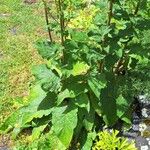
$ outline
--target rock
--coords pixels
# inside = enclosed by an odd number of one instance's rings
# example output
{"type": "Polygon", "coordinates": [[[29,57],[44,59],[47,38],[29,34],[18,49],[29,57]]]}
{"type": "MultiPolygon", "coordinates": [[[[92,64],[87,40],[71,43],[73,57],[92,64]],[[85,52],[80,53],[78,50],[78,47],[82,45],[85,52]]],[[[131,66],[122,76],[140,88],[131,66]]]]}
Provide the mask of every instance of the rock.
{"type": "Polygon", "coordinates": [[[135,132],[139,132],[139,124],[133,124],[132,127],[133,131],[135,132]]]}
{"type": "Polygon", "coordinates": [[[149,148],[146,144],[145,146],[141,146],[141,150],[149,150],[149,148]]]}
{"type": "Polygon", "coordinates": [[[126,132],[124,132],[123,131],[122,136],[129,139],[135,139],[139,134],[139,132],[134,132],[133,129],[130,130],[126,132]]]}
{"type": "Polygon", "coordinates": [[[136,114],[138,113],[133,112],[132,117],[132,123],[135,124],[139,124],[141,122],[141,118],[136,114]]]}
{"type": "MultiPolygon", "coordinates": [[[[136,147],[139,149],[141,149],[141,147],[145,148],[145,146],[148,147],[148,141],[146,140],[147,139],[141,136],[139,136],[135,139],[136,143],[136,147]]],[[[144,149],[143,148],[143,150],[144,150],[144,149]]]]}

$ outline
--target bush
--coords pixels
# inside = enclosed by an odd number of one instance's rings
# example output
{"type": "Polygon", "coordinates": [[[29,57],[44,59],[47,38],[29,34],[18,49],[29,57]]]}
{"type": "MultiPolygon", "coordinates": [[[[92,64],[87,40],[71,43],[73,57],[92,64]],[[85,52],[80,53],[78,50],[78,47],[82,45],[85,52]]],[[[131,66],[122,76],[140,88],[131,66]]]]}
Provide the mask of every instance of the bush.
{"type": "Polygon", "coordinates": [[[137,150],[137,148],[135,148],[135,146],[134,142],[129,143],[129,141],[127,139],[118,137],[118,135],[119,131],[115,130],[114,130],[110,133],[107,131],[103,131],[99,133],[98,134],[98,138],[95,143],[92,149],[93,150],[137,150]]]}
{"type": "Polygon", "coordinates": [[[12,129],[14,138],[25,128],[32,128],[31,140],[34,141],[48,132],[51,148],[60,150],[71,149],[79,143],[79,149],[86,150],[90,150],[97,132],[103,125],[112,126],[120,119],[129,124],[132,111],[131,105],[133,101],[133,96],[142,89],[135,87],[134,81],[145,80],[145,76],[138,76],[144,70],[138,70],[146,67],[150,64],[149,60],[149,42],[147,39],[149,19],[148,18],[149,2],[143,3],[141,8],[141,1],[128,3],[128,2],[116,0],[101,1],[97,0],[88,6],[87,10],[85,1],[64,0],[66,1],[57,0],[50,5],[54,7],[48,7],[48,3],[43,0],[44,4],[49,35],[49,41],[38,41],[37,46],[38,51],[48,63],[37,66],[33,68],[33,74],[36,80],[31,89],[29,100],[29,104],[19,109],[10,116],[0,128],[3,132],[12,129]],[[53,20],[50,24],[48,16],[51,16],[53,20]],[[135,6],[135,11],[130,10],[135,6]]]}

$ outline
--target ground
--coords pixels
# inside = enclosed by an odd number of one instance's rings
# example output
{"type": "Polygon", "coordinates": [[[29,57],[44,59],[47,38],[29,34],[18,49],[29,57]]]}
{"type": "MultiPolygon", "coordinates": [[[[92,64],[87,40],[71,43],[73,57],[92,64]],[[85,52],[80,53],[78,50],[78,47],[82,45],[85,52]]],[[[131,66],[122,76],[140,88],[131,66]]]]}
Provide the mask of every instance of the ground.
{"type": "Polygon", "coordinates": [[[38,39],[47,37],[43,7],[42,2],[38,2],[31,5],[23,3],[23,1],[19,0],[1,0],[0,3],[0,115],[0,125],[6,117],[15,109],[23,104],[22,98],[27,95],[29,90],[29,86],[33,79],[31,72],[32,66],[42,62],[42,58],[38,54],[35,47],[35,43],[38,39]]]}

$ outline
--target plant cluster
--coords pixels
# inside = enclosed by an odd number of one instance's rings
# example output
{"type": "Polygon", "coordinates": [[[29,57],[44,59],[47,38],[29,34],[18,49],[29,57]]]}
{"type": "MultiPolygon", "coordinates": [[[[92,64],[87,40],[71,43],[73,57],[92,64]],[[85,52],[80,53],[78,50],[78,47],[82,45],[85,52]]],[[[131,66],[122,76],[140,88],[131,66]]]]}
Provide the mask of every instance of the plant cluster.
{"type": "Polygon", "coordinates": [[[132,111],[131,105],[133,101],[133,97],[142,89],[136,86],[135,81],[147,81],[149,74],[144,72],[146,67],[149,71],[150,57],[149,49],[150,45],[149,39],[150,33],[149,27],[150,23],[149,17],[150,3],[148,0],[140,0],[136,1],[128,0],[120,1],[122,0],[96,0],[91,2],[83,0],[55,0],[54,2],[43,0],[46,20],[49,36],[49,41],[37,41],[37,48],[40,55],[46,60],[46,64],[35,66],[32,71],[35,77],[35,81],[31,88],[29,99],[29,104],[19,109],[10,116],[0,128],[1,131],[12,131],[14,138],[23,130],[27,128],[32,128],[31,141],[34,141],[40,137],[47,136],[49,143],[51,149],[59,149],[63,150],[68,149],[75,149],[90,150],[97,133],[103,125],[112,127],[119,119],[130,124],[130,115],[132,111]],[[138,76],[142,74],[143,72],[143,76],[138,76]]]}
{"type": "Polygon", "coordinates": [[[111,130],[113,131],[110,133],[109,132],[105,130],[105,131],[98,133],[98,137],[92,149],[93,150],[117,150],[115,149],[120,150],[138,150],[135,147],[135,146],[134,142],[129,143],[129,141],[127,139],[118,137],[119,131],[115,130],[111,130]]]}

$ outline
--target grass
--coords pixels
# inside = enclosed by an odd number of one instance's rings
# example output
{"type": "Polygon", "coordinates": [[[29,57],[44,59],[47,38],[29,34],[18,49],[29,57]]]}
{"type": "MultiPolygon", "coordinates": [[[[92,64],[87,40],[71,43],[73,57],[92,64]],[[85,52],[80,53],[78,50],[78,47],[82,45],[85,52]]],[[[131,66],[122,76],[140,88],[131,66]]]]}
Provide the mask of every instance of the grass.
{"type": "Polygon", "coordinates": [[[18,107],[23,103],[22,98],[28,94],[29,89],[29,85],[33,79],[31,72],[31,67],[34,65],[42,62],[42,58],[38,55],[36,50],[34,44],[39,38],[46,38],[47,34],[45,30],[46,29],[45,25],[45,21],[43,9],[43,6],[41,2],[35,4],[29,5],[24,4],[22,0],[1,0],[0,3],[0,115],[1,113],[0,120],[0,124],[2,123],[6,116],[8,116],[12,111],[18,107]]]}

